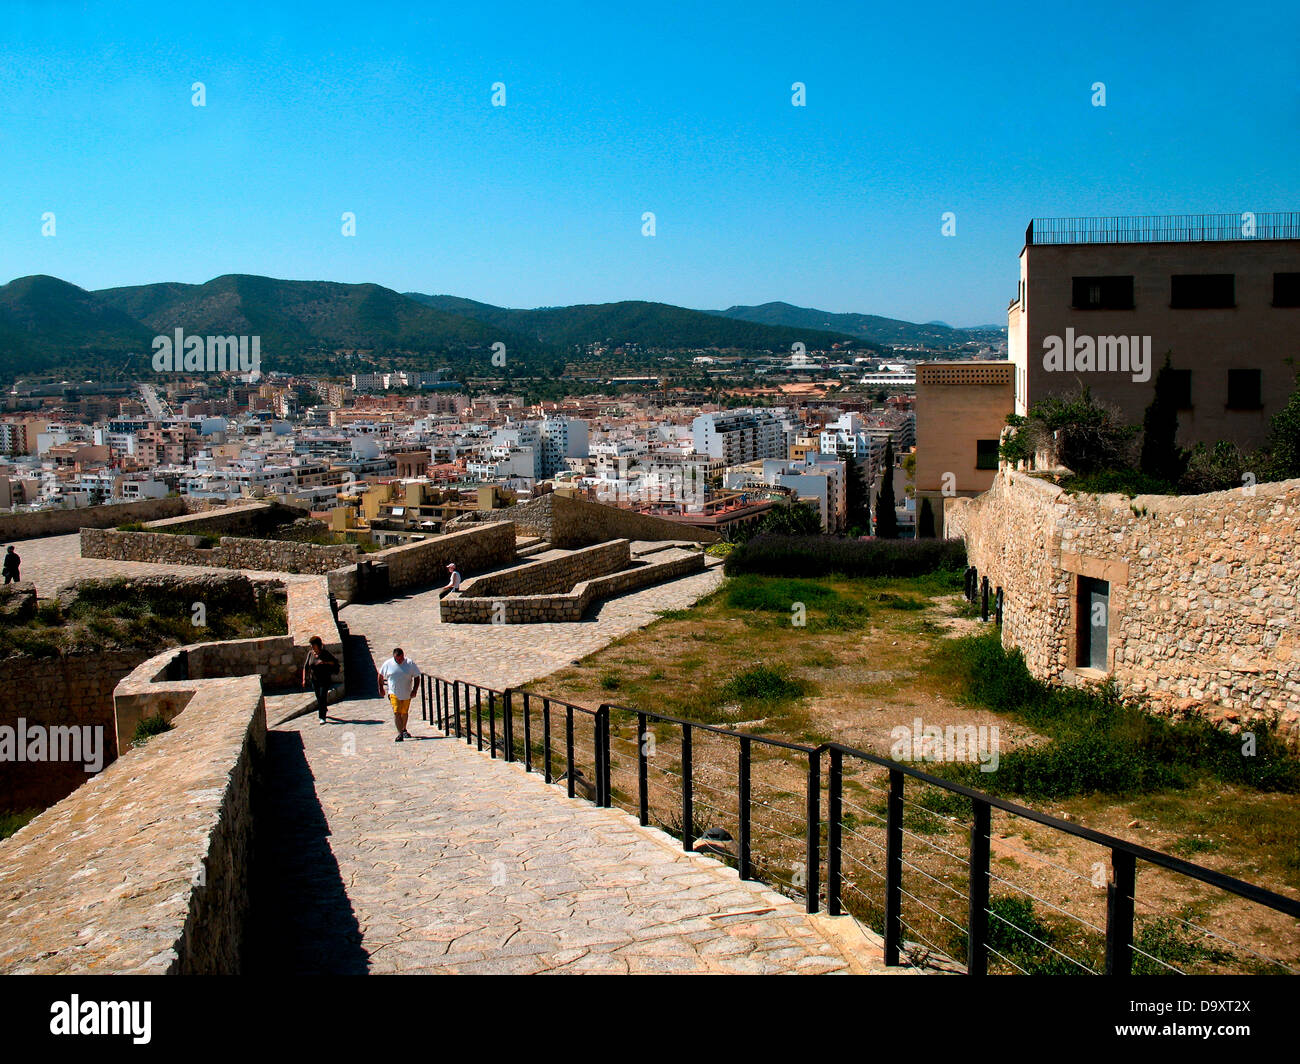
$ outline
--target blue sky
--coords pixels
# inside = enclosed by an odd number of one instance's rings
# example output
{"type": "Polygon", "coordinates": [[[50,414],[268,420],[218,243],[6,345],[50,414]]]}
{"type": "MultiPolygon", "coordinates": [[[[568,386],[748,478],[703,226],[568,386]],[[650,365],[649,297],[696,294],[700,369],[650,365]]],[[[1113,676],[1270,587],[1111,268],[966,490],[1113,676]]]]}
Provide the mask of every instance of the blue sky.
{"type": "Polygon", "coordinates": [[[1294,3],[889,4],[729,3],[659,5],[330,3],[113,4],[7,0],[0,24],[0,281],[43,272],[92,288],[170,280],[199,282],[230,272],[379,284],[518,307],[643,298],[708,309],[780,299],[800,305],[964,325],[1004,321],[1026,222],[1034,216],[1300,209],[1300,16],[1294,3]],[[356,212],[356,237],[341,235],[343,211],[356,212]],[[1093,82],[1106,83],[1106,108],[1091,105],[1093,82]],[[943,212],[956,212],[956,236],[941,236],[943,212]],[[793,82],[806,84],[806,107],[791,106],[793,82]],[[506,84],[506,107],[491,106],[493,82],[506,84]],[[55,212],[56,236],[41,236],[41,215],[55,212]],[[193,82],[205,83],[206,107],[191,106],[193,82]],[[644,211],[656,214],[656,236],[641,235],[644,211]]]}

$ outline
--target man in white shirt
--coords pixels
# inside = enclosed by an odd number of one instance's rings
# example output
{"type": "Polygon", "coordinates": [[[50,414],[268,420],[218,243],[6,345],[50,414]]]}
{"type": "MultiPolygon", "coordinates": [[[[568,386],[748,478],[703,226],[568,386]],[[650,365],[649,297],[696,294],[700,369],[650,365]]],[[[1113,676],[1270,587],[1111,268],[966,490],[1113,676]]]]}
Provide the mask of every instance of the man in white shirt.
{"type": "Polygon", "coordinates": [[[461,584],[461,575],[457,569],[455,563],[451,562],[447,566],[449,573],[449,580],[442,590],[444,592],[452,591],[455,592],[459,591],[461,584]]]}
{"type": "Polygon", "coordinates": [[[378,686],[381,696],[386,695],[393,708],[397,735],[395,741],[399,742],[411,737],[407,727],[410,703],[419,686],[421,675],[417,665],[406,658],[401,648],[395,648],[391,658],[384,662],[377,671],[378,686]]]}

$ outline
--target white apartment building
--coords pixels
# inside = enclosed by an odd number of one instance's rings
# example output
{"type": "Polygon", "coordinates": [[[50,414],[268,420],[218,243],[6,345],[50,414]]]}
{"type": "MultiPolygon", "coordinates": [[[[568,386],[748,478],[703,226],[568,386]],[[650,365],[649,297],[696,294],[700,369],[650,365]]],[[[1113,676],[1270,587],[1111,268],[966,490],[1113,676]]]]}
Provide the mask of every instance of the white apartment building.
{"type": "Polygon", "coordinates": [[[695,417],[692,422],[693,447],[696,452],[721,459],[728,466],[765,458],[786,458],[795,428],[784,416],[785,410],[742,409],[710,412],[695,417]]]}

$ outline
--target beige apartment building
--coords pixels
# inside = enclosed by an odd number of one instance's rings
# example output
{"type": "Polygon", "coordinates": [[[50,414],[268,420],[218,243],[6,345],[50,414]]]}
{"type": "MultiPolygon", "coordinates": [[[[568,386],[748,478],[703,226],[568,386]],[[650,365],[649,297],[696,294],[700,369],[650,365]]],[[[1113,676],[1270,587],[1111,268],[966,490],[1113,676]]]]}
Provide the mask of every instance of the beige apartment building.
{"type": "Polygon", "coordinates": [[[997,472],[1000,434],[1013,407],[1013,365],[1005,360],[992,361],[949,361],[918,364],[916,375],[916,501],[918,516],[918,536],[925,532],[923,519],[928,505],[935,536],[943,537],[944,497],[972,497],[989,489],[997,472]]]}
{"type": "Polygon", "coordinates": [[[1271,418],[1291,395],[1300,360],[1300,212],[1257,214],[1232,214],[1102,218],[1035,219],[1030,223],[1019,259],[1019,288],[1008,310],[1008,356],[1015,369],[1014,412],[1022,414],[1046,395],[1070,393],[1086,383],[1095,397],[1118,408],[1129,423],[1140,424],[1167,352],[1178,375],[1180,443],[1232,441],[1251,449],[1267,439],[1271,418]]]}

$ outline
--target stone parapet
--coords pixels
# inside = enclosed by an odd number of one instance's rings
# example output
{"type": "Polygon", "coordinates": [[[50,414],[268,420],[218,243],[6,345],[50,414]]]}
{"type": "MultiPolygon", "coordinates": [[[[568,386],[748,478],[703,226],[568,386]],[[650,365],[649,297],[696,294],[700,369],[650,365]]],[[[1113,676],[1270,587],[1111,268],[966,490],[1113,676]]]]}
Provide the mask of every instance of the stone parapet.
{"type": "Polygon", "coordinates": [[[1289,743],[1300,739],[1300,479],[1196,496],[1074,495],[1024,474],[1002,472],[988,492],[973,499],[947,499],[944,519],[949,535],[964,537],[971,566],[1004,591],[1003,644],[1020,649],[1030,670],[1041,679],[1068,684],[1088,683],[1109,674],[1125,691],[1146,696],[1155,710],[1199,714],[1236,729],[1251,720],[1275,719],[1289,743]],[[1079,578],[1105,581],[1109,585],[1107,673],[1082,668],[1079,662],[1079,578]]]}
{"type": "Polygon", "coordinates": [[[220,974],[240,971],[250,904],[250,875],[255,801],[265,753],[266,725],[261,685],[255,676],[164,683],[180,706],[174,729],[153,737],[146,746],[128,751],[106,770],[0,844],[0,971],[9,974],[220,974]]]}

